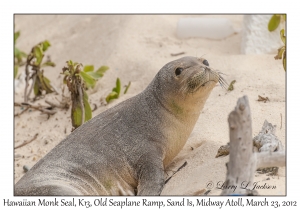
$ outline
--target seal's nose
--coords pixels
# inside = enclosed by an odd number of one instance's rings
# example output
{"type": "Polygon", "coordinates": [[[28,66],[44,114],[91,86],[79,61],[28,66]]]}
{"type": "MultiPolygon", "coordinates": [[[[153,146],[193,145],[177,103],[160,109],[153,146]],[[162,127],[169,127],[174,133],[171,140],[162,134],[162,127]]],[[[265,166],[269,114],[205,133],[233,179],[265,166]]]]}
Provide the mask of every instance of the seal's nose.
{"type": "Polygon", "coordinates": [[[206,66],[209,66],[209,64],[207,60],[204,58],[200,57],[196,59],[198,60],[197,61],[202,64],[206,66]]]}

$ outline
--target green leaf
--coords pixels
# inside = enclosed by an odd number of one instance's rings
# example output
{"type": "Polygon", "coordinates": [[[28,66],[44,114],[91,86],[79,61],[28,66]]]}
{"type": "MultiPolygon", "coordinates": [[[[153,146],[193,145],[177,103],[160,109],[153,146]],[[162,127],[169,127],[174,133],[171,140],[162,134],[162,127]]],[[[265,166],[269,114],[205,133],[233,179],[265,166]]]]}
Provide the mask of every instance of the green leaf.
{"type": "Polygon", "coordinates": [[[104,75],[101,75],[95,72],[87,72],[87,74],[88,74],[96,80],[97,79],[102,77],[104,75]]]}
{"type": "Polygon", "coordinates": [[[281,39],[284,44],[285,46],[286,44],[286,36],[284,34],[285,30],[283,28],[280,32],[281,39]]]}
{"type": "Polygon", "coordinates": [[[79,103],[78,102],[75,106],[74,104],[72,105],[76,107],[72,107],[72,111],[71,109],[72,113],[71,115],[72,121],[72,125],[76,128],[80,126],[81,124],[82,117],[81,119],[82,114],[81,107],[79,103]]]}
{"type": "Polygon", "coordinates": [[[110,68],[107,66],[102,66],[95,72],[98,74],[103,76],[103,74],[110,68]]]}
{"type": "Polygon", "coordinates": [[[85,112],[85,122],[91,119],[92,117],[92,111],[90,105],[88,101],[88,97],[87,93],[83,90],[83,95],[84,95],[83,99],[85,112]]]}
{"type": "Polygon", "coordinates": [[[19,48],[15,48],[14,52],[14,56],[17,60],[18,65],[19,64],[23,62],[22,61],[23,57],[27,57],[27,55],[23,52],[18,49],[19,48]]]}
{"type": "Polygon", "coordinates": [[[285,72],[286,70],[286,53],[284,53],[283,58],[283,65],[285,72]]]}
{"type": "Polygon", "coordinates": [[[43,58],[43,53],[40,47],[35,47],[33,52],[35,59],[36,57],[35,65],[38,65],[36,66],[40,65],[41,62],[43,58]]]}
{"type": "Polygon", "coordinates": [[[20,55],[25,58],[27,57],[27,54],[22,51],[20,51],[20,55]]]}
{"type": "Polygon", "coordinates": [[[63,79],[63,84],[67,84],[67,76],[69,75],[65,75],[63,79]]]}
{"type": "Polygon", "coordinates": [[[106,102],[108,103],[113,99],[117,99],[119,95],[119,94],[113,91],[113,92],[110,93],[106,98],[106,102]]]}
{"type": "Polygon", "coordinates": [[[285,51],[285,46],[282,47],[278,49],[278,53],[275,57],[275,59],[282,59],[283,55],[283,54],[285,51]]]}
{"type": "Polygon", "coordinates": [[[38,96],[40,93],[39,89],[38,80],[36,80],[34,86],[34,88],[33,88],[35,96],[38,96]]]}
{"type": "Polygon", "coordinates": [[[51,46],[50,42],[46,40],[43,42],[42,43],[42,49],[44,53],[49,47],[50,46],[51,46]]]}
{"type": "Polygon", "coordinates": [[[55,67],[55,64],[56,63],[47,61],[41,65],[41,67],[50,66],[55,67]]]}
{"type": "Polygon", "coordinates": [[[282,15],[282,16],[285,22],[286,20],[286,14],[282,15]]]}
{"type": "Polygon", "coordinates": [[[68,66],[69,66],[73,65],[73,61],[71,60],[70,60],[66,62],[68,66]]]}
{"type": "Polygon", "coordinates": [[[114,87],[112,91],[116,92],[119,96],[121,89],[121,83],[119,78],[117,78],[116,82],[116,86],[115,89],[114,87]]]}
{"type": "Polygon", "coordinates": [[[131,82],[129,82],[128,85],[125,86],[124,94],[126,94],[131,84],[131,82]]]}
{"type": "Polygon", "coordinates": [[[14,33],[14,44],[20,35],[20,31],[18,31],[14,33]]]}
{"type": "Polygon", "coordinates": [[[47,78],[48,77],[42,76],[43,80],[42,82],[44,83],[46,93],[49,93],[53,92],[52,87],[50,84],[50,80],[47,78]]]}
{"type": "Polygon", "coordinates": [[[88,87],[90,87],[94,88],[96,82],[94,78],[85,72],[84,71],[80,71],[80,74],[87,86],[88,87]]]}
{"type": "Polygon", "coordinates": [[[269,31],[273,31],[276,30],[280,23],[281,17],[281,15],[273,15],[270,20],[268,24],[268,29],[269,31]]]}
{"type": "Polygon", "coordinates": [[[45,93],[49,93],[53,92],[52,90],[52,86],[50,84],[50,80],[47,78],[43,76],[42,72],[37,72],[37,74],[36,83],[40,85],[36,86],[39,88],[38,94],[41,94],[42,90],[44,90],[47,92],[45,93]]]}
{"type": "Polygon", "coordinates": [[[18,73],[18,65],[15,65],[14,68],[14,77],[15,79],[18,73]]]}
{"type": "Polygon", "coordinates": [[[60,74],[64,74],[66,76],[70,76],[70,74],[69,70],[66,70],[62,73],[60,74]]]}
{"type": "Polygon", "coordinates": [[[92,65],[88,65],[84,66],[83,72],[84,71],[85,72],[93,72],[94,70],[94,66],[92,65]]]}
{"type": "MultiPolygon", "coordinates": [[[[76,128],[80,126],[82,122],[82,115],[81,104],[79,98],[79,94],[75,96],[75,101],[72,101],[72,112],[71,116],[72,120],[72,125],[76,128]]],[[[82,89],[83,93],[83,100],[85,116],[85,122],[91,119],[92,117],[92,111],[90,105],[88,101],[88,96],[86,92],[82,89]]]]}
{"type": "Polygon", "coordinates": [[[21,57],[21,52],[16,46],[14,49],[14,56],[17,57],[21,57]]]}

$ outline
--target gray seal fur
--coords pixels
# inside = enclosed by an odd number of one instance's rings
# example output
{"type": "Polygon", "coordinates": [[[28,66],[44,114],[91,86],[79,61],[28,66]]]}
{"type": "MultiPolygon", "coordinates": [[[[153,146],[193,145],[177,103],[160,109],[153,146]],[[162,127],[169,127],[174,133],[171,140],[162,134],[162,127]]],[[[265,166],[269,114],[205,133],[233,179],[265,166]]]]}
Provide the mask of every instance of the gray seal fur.
{"type": "Polygon", "coordinates": [[[55,147],[18,181],[15,186],[15,195],[129,195],[159,195],[164,187],[164,169],[173,159],[183,147],[193,129],[208,96],[218,81],[222,85],[224,81],[218,72],[209,67],[203,58],[189,57],[184,57],[168,63],[159,71],[153,80],[143,92],[105,111],[79,127],[55,147]]]}

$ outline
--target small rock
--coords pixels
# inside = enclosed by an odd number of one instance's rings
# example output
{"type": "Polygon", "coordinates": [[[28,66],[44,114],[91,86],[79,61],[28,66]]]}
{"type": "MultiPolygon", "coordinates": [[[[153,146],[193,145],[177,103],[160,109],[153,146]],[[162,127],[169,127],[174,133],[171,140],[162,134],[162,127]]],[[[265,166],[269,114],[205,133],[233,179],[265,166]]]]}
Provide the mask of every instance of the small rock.
{"type": "Polygon", "coordinates": [[[25,166],[24,164],[23,169],[25,173],[30,170],[30,167],[26,165],[25,166]]]}
{"type": "Polygon", "coordinates": [[[14,158],[20,158],[23,157],[19,154],[15,154],[14,158]]]}

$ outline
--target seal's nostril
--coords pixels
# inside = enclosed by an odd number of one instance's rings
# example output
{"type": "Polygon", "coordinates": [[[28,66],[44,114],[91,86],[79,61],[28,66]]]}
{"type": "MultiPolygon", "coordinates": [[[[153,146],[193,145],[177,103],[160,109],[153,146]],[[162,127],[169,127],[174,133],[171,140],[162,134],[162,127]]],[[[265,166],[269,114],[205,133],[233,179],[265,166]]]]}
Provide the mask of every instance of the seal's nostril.
{"type": "Polygon", "coordinates": [[[204,60],[203,63],[204,65],[209,66],[209,64],[207,60],[204,60]]]}

